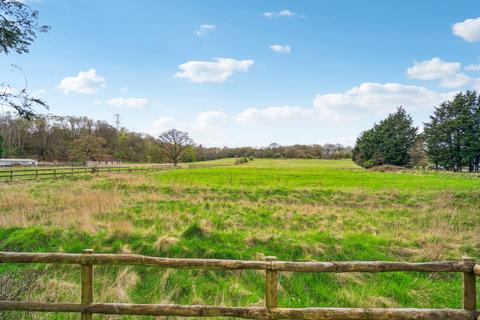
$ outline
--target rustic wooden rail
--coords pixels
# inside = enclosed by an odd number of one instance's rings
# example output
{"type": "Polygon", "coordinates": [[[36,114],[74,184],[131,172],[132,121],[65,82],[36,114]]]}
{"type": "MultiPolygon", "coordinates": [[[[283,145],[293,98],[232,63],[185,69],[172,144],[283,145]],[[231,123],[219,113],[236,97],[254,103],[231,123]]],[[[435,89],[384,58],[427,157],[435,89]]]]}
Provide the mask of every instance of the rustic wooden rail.
{"type": "Polygon", "coordinates": [[[438,320],[480,320],[476,307],[476,276],[480,274],[480,267],[473,258],[464,257],[462,261],[413,262],[387,262],[383,261],[355,262],[299,262],[277,261],[276,257],[267,257],[262,261],[255,261],[208,259],[163,258],[129,254],[94,254],[92,249],[84,249],[81,254],[59,253],[32,253],[0,252],[0,263],[38,263],[61,264],[77,264],[81,266],[81,304],[10,301],[0,301],[0,311],[57,312],[68,312],[81,313],[82,320],[91,320],[93,314],[201,317],[235,317],[251,319],[293,319],[348,320],[372,319],[389,320],[411,319],[438,320]],[[278,276],[279,272],[438,272],[459,272],[463,274],[463,309],[418,309],[396,308],[284,308],[278,307],[278,276]],[[265,307],[224,307],[200,305],[138,304],[110,303],[94,303],[93,291],[94,265],[132,265],[153,266],[166,268],[240,270],[265,270],[265,307]]]}
{"type": "Polygon", "coordinates": [[[176,167],[171,164],[154,164],[149,166],[110,166],[88,167],[84,166],[70,167],[48,167],[48,168],[4,169],[0,168],[0,182],[6,182],[21,181],[45,179],[65,177],[80,174],[108,172],[112,173],[119,172],[126,172],[160,170],[185,169],[207,168],[216,167],[223,167],[232,166],[236,164],[181,164],[176,167]]]}
{"type": "Polygon", "coordinates": [[[87,167],[66,167],[54,168],[8,169],[0,169],[0,182],[7,182],[44,179],[51,178],[58,178],[72,175],[93,173],[110,172],[127,172],[151,170],[166,170],[173,169],[173,165],[167,164],[163,165],[159,165],[146,167],[124,166],[87,167]]]}

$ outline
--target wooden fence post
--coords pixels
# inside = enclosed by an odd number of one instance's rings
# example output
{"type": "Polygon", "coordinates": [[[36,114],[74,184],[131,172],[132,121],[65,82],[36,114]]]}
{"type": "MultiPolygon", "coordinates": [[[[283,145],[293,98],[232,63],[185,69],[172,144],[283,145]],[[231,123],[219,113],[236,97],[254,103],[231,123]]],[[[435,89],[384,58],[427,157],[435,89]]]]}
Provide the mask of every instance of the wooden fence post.
{"type": "MultiPolygon", "coordinates": [[[[267,308],[278,308],[278,272],[270,269],[266,269],[265,296],[265,304],[267,308]]],[[[276,261],[278,257],[272,256],[266,256],[264,261],[276,261]]]]}
{"type": "Polygon", "coordinates": [[[462,257],[463,262],[470,263],[472,264],[472,271],[463,273],[463,309],[468,310],[477,310],[477,291],[475,275],[473,272],[473,266],[475,263],[475,259],[470,257],[462,257]]]}
{"type": "Polygon", "coordinates": [[[15,170],[11,169],[10,174],[10,181],[13,181],[13,171],[15,170]]]}
{"type": "Polygon", "coordinates": [[[462,260],[467,263],[472,263],[472,272],[463,272],[463,308],[466,310],[476,310],[476,277],[473,271],[473,266],[475,262],[475,259],[470,257],[462,257],[462,260]]]}
{"type": "MultiPolygon", "coordinates": [[[[92,304],[93,300],[93,264],[81,264],[81,303],[84,305],[92,304]]],[[[81,312],[81,320],[91,320],[93,314],[81,312]]],[[[81,254],[93,254],[94,250],[92,249],[84,249],[81,254]]]]}

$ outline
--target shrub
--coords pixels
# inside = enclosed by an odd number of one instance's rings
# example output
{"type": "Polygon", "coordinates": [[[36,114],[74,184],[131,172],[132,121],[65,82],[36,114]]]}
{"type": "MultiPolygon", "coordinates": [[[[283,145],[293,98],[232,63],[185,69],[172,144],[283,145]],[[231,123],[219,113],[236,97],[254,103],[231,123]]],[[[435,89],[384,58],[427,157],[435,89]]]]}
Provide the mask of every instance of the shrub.
{"type": "Polygon", "coordinates": [[[246,158],[239,158],[235,160],[235,164],[237,165],[246,163],[248,162],[248,158],[244,157],[246,158]]]}
{"type": "Polygon", "coordinates": [[[404,167],[391,165],[382,165],[380,166],[376,166],[370,169],[370,171],[377,172],[396,172],[408,170],[404,167]]]}

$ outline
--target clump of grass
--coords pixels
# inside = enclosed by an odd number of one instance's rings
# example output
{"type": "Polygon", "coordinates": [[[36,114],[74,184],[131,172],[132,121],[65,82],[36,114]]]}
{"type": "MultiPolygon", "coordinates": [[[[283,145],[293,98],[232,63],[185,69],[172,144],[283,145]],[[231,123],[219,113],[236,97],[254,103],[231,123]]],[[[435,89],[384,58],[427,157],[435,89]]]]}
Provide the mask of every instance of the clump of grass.
{"type": "Polygon", "coordinates": [[[193,223],[187,227],[187,229],[183,232],[182,237],[186,239],[201,238],[202,238],[208,235],[208,231],[205,227],[200,226],[198,222],[193,223]]]}

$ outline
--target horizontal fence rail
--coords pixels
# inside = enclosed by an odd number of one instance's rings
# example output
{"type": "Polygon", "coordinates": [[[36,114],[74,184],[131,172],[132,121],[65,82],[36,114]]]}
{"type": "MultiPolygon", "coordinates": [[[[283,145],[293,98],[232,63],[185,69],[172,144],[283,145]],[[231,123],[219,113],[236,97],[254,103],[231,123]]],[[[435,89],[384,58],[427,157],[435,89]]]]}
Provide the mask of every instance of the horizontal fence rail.
{"type": "Polygon", "coordinates": [[[7,182],[20,181],[35,180],[57,178],[70,176],[78,174],[99,173],[105,173],[144,171],[166,170],[181,169],[195,169],[200,168],[223,167],[233,166],[237,164],[185,164],[183,163],[176,166],[172,164],[154,164],[147,167],[143,166],[97,166],[93,167],[85,166],[66,167],[30,168],[21,169],[17,168],[7,169],[0,168],[0,182],[7,182]]]}
{"type": "Polygon", "coordinates": [[[77,304],[65,304],[0,301],[0,310],[39,312],[68,312],[96,314],[152,316],[211,317],[231,317],[251,319],[302,319],[347,320],[369,319],[384,320],[417,320],[421,319],[450,320],[475,320],[475,315],[470,311],[458,309],[412,309],[390,308],[273,308],[251,307],[224,307],[197,305],[165,305],[143,304],[105,303],[95,303],[87,305],[77,304]]]}
{"type": "Polygon", "coordinates": [[[476,276],[480,274],[480,266],[474,259],[465,257],[460,261],[416,262],[367,261],[335,262],[300,262],[278,261],[276,257],[269,256],[260,261],[209,259],[164,258],[130,254],[94,254],[93,249],[84,249],[81,254],[61,253],[36,253],[0,252],[0,263],[36,263],[59,264],[78,264],[81,269],[81,303],[54,303],[11,301],[0,301],[0,311],[55,312],[81,313],[83,320],[92,320],[92,314],[102,314],[152,316],[213,317],[233,317],[251,319],[300,319],[323,320],[366,320],[371,319],[398,320],[402,319],[447,320],[468,320],[477,319],[478,313],[476,309],[476,276]],[[393,308],[288,308],[278,307],[278,272],[458,272],[463,274],[463,309],[427,309],[393,308]],[[199,305],[96,303],[93,295],[94,265],[137,265],[181,269],[253,270],[265,270],[265,307],[227,307],[199,305]]]}
{"type": "Polygon", "coordinates": [[[403,271],[414,272],[472,272],[474,264],[467,261],[407,262],[370,261],[362,262],[299,262],[277,261],[252,261],[217,259],[196,259],[174,258],[164,258],[130,254],[98,254],[90,255],[66,253],[28,253],[0,252],[0,263],[39,263],[70,264],[119,265],[136,265],[183,269],[205,269],[244,270],[248,269],[299,272],[395,272],[403,271]]]}
{"type": "Polygon", "coordinates": [[[110,173],[121,172],[128,172],[152,170],[167,170],[174,169],[173,165],[165,164],[167,165],[159,165],[148,167],[121,166],[91,167],[48,168],[28,169],[8,169],[10,170],[0,169],[0,182],[24,181],[29,180],[35,180],[57,178],[80,174],[99,173],[112,172],[110,173]]]}

